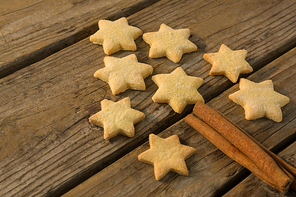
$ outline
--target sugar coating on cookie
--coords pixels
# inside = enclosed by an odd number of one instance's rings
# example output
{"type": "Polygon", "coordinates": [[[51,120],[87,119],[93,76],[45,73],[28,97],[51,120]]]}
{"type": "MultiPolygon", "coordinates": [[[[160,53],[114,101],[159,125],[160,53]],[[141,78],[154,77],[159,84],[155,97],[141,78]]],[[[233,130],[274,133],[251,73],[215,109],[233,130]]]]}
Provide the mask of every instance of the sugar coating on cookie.
{"type": "Polygon", "coordinates": [[[234,83],[236,83],[240,74],[244,74],[249,73],[253,71],[253,69],[245,59],[247,55],[247,51],[245,50],[238,50],[234,51],[228,48],[226,45],[222,44],[218,52],[216,53],[208,53],[203,55],[203,58],[211,64],[212,64],[212,67],[210,71],[210,75],[225,75],[228,79],[234,83]]]}
{"type": "Polygon", "coordinates": [[[163,103],[168,103],[173,109],[176,113],[181,113],[187,104],[194,104],[198,101],[204,102],[204,100],[197,90],[203,83],[203,79],[198,77],[188,76],[182,68],[178,66],[172,73],[168,74],[159,74],[151,77],[155,84],[159,87],[155,94],[152,98],[154,102],[163,103]]]}
{"type": "Polygon", "coordinates": [[[259,119],[257,118],[265,117],[272,120],[276,122],[282,122],[282,114],[281,107],[282,107],[291,101],[288,97],[274,91],[273,84],[271,80],[267,80],[260,83],[256,83],[246,79],[242,78],[239,83],[240,90],[234,93],[229,95],[229,98],[236,103],[240,105],[244,108],[245,112],[245,118],[248,120],[259,119]]]}
{"type": "Polygon", "coordinates": [[[104,59],[105,67],[96,71],[94,75],[95,77],[100,79],[108,83],[110,87],[113,94],[115,95],[121,92],[123,92],[127,89],[142,90],[146,89],[144,78],[152,74],[153,70],[153,67],[147,64],[139,63],[135,54],[130,55],[122,58],[118,58],[107,56],[104,59]]]}
{"type": "Polygon", "coordinates": [[[184,53],[189,53],[197,50],[197,46],[190,41],[188,39],[190,35],[190,30],[188,29],[181,29],[175,30],[164,24],[161,24],[160,28],[158,32],[151,32],[143,34],[143,37],[144,41],[150,45],[149,57],[152,58],[156,58],[165,56],[172,61],[176,63],[180,61],[181,58],[184,53]]]}
{"type": "Polygon", "coordinates": [[[192,147],[183,145],[181,144],[177,135],[173,135],[165,139],[161,138],[154,134],[150,134],[149,139],[150,149],[138,155],[138,159],[146,163],[153,164],[154,166],[154,173],[156,180],[160,179],[164,176],[170,171],[173,171],[181,175],[187,176],[189,173],[186,165],[185,160],[191,156],[196,152],[196,149],[192,147]]]}
{"type": "Polygon", "coordinates": [[[143,34],[142,33],[142,32],[139,28],[132,26],[129,25],[127,19],[123,17],[115,21],[104,20],[100,20],[98,23],[99,27],[99,30],[94,34],[90,36],[90,41],[94,43],[95,44],[103,45],[104,53],[108,55],[110,55],[120,50],[129,50],[134,51],[137,49],[136,45],[134,41],[136,39],[143,34]]]}
{"type": "Polygon", "coordinates": [[[135,110],[130,107],[130,99],[131,98],[127,97],[117,102],[115,102],[105,99],[101,102],[101,106],[102,110],[97,113],[93,115],[89,118],[89,122],[96,125],[104,128],[104,139],[108,140],[109,139],[118,135],[119,134],[124,135],[130,137],[134,137],[135,131],[134,124],[135,124],[141,121],[145,118],[145,114],[139,111],[135,110]]]}

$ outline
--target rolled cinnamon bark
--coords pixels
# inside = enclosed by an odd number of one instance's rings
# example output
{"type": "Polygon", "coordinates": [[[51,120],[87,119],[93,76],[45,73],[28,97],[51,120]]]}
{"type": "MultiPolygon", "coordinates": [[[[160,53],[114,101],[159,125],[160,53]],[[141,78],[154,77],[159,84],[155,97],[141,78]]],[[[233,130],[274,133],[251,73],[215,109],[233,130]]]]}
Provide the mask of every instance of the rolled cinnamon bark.
{"type": "MultiPolygon", "coordinates": [[[[195,129],[198,131],[212,143],[219,149],[228,156],[232,159],[248,169],[255,175],[259,178],[273,187],[279,190],[281,190],[281,188],[277,186],[275,181],[270,179],[269,175],[267,174],[259,168],[244,154],[221,135],[218,132],[208,125],[201,120],[195,117],[191,114],[190,114],[185,117],[185,121],[195,129]]],[[[281,192],[285,192],[287,191],[283,191],[281,192]]]]}
{"type": "MultiPolygon", "coordinates": [[[[243,133],[242,133],[240,129],[232,123],[227,120],[217,112],[201,102],[197,102],[193,110],[194,115],[195,114],[227,140],[253,162],[264,174],[268,175],[269,180],[264,180],[280,191],[284,193],[288,191],[290,185],[293,180],[293,176],[291,174],[285,173],[271,157],[256,143],[249,137],[243,133]]],[[[249,163],[249,161],[246,162],[249,163]]]]}
{"type": "Polygon", "coordinates": [[[275,154],[260,143],[255,139],[251,137],[248,133],[239,127],[233,122],[225,116],[222,113],[215,109],[212,110],[214,110],[221,115],[224,119],[228,121],[235,126],[242,132],[251,139],[271,157],[272,157],[277,164],[281,167],[283,171],[285,171],[289,172],[285,174],[289,175],[289,173],[290,173],[294,180],[293,181],[290,186],[290,187],[296,191],[296,179],[293,177],[296,177],[296,168],[293,167],[287,163],[282,159],[275,154]]]}

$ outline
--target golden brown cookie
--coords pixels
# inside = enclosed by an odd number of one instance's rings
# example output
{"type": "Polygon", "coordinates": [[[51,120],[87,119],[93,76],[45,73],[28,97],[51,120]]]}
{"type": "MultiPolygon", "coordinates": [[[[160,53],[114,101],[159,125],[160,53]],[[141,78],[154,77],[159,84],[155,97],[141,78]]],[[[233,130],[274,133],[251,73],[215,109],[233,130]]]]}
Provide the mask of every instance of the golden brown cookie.
{"type": "Polygon", "coordinates": [[[196,149],[189,146],[181,145],[177,135],[173,135],[165,139],[161,138],[154,134],[150,134],[149,139],[150,149],[140,154],[138,157],[139,160],[150,164],[154,165],[154,172],[156,180],[160,179],[164,176],[170,171],[173,171],[181,175],[188,175],[188,170],[186,165],[185,160],[191,156],[196,152],[196,149]]]}
{"type": "Polygon", "coordinates": [[[135,133],[134,124],[135,124],[141,121],[145,118],[145,114],[139,111],[135,110],[130,107],[130,99],[131,98],[127,97],[117,102],[115,102],[108,100],[104,99],[101,103],[101,111],[93,115],[88,120],[93,124],[97,125],[104,128],[104,139],[108,140],[109,139],[118,135],[119,134],[124,135],[129,137],[133,137],[135,133]]]}
{"type": "Polygon", "coordinates": [[[215,53],[211,53],[205,54],[204,53],[203,58],[211,64],[212,64],[212,67],[210,71],[210,75],[224,75],[230,80],[234,83],[236,83],[240,74],[242,74],[249,73],[253,71],[253,69],[245,59],[247,54],[247,50],[238,50],[234,51],[228,48],[226,45],[222,44],[219,50],[219,52],[215,53]]]}
{"type": "Polygon", "coordinates": [[[129,50],[134,51],[137,49],[136,45],[134,41],[136,39],[140,36],[142,35],[142,31],[138,28],[129,25],[126,18],[124,17],[123,17],[115,21],[104,20],[100,20],[98,24],[99,26],[99,30],[94,34],[90,36],[90,41],[94,43],[95,44],[103,45],[103,47],[105,54],[110,55],[120,50],[129,50]]]}
{"type": "Polygon", "coordinates": [[[190,35],[190,30],[188,29],[181,29],[175,30],[164,24],[161,24],[160,28],[158,32],[151,32],[143,34],[143,37],[144,41],[150,45],[149,57],[152,58],[156,58],[165,56],[169,59],[176,63],[180,61],[181,58],[184,53],[189,53],[197,50],[197,48],[195,44],[194,44],[190,41],[188,39],[190,35]]]}
{"type": "Polygon", "coordinates": [[[105,68],[100,69],[95,72],[94,76],[108,83],[110,87],[113,94],[115,95],[128,89],[141,90],[145,90],[146,88],[144,80],[147,76],[151,75],[153,71],[153,67],[147,64],[142,63],[138,63],[136,55],[132,54],[122,58],[118,58],[107,56],[104,58],[105,68]]]}
{"type": "Polygon", "coordinates": [[[250,120],[265,117],[278,122],[282,121],[282,114],[281,107],[287,104],[290,100],[288,97],[278,93],[274,91],[273,84],[271,80],[267,80],[260,83],[256,83],[242,78],[239,83],[240,90],[234,93],[229,95],[229,98],[236,103],[240,105],[244,108],[245,112],[245,119],[250,120]]]}
{"type": "Polygon", "coordinates": [[[159,88],[155,94],[152,98],[154,102],[161,103],[168,103],[173,109],[176,113],[181,113],[187,104],[194,104],[198,101],[204,102],[204,100],[197,90],[203,83],[203,79],[199,78],[200,77],[187,76],[183,69],[181,67],[177,67],[171,74],[159,74],[151,77],[156,84],[159,88]]]}

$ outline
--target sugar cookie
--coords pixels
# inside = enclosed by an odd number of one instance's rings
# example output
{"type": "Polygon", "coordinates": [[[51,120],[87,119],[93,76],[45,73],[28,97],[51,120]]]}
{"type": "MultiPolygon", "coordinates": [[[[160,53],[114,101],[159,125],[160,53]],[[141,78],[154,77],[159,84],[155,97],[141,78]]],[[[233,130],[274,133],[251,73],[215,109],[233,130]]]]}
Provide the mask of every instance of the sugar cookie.
{"type": "Polygon", "coordinates": [[[115,95],[128,89],[141,90],[145,90],[146,88],[144,80],[147,76],[151,75],[153,71],[153,67],[147,64],[139,63],[135,54],[130,55],[122,58],[118,58],[107,56],[104,58],[105,68],[100,69],[95,72],[94,76],[108,83],[110,87],[113,94],[115,95]]]}
{"type": "Polygon", "coordinates": [[[160,179],[164,176],[170,171],[173,171],[181,175],[187,176],[189,173],[186,165],[185,160],[191,156],[196,152],[196,149],[189,146],[181,145],[177,135],[173,135],[165,139],[161,138],[154,134],[150,134],[149,139],[150,149],[138,155],[138,160],[154,165],[154,173],[156,180],[160,179]]]}
{"type": "Polygon", "coordinates": [[[229,98],[236,103],[240,105],[244,108],[245,112],[245,119],[250,120],[265,117],[278,122],[282,121],[282,114],[281,107],[287,104],[290,100],[288,97],[278,93],[274,91],[273,84],[271,80],[267,80],[260,83],[256,83],[242,78],[239,83],[240,90],[234,93],[229,95],[229,98]]]}
{"type": "Polygon", "coordinates": [[[115,21],[104,20],[100,20],[98,24],[99,26],[99,30],[94,34],[90,36],[90,41],[94,43],[95,44],[103,45],[104,53],[108,55],[110,55],[120,50],[129,50],[134,51],[137,49],[136,45],[134,41],[136,39],[143,34],[142,33],[142,32],[139,28],[135,27],[129,25],[126,18],[124,17],[123,17],[115,21]]]}
{"type": "Polygon", "coordinates": [[[215,53],[211,53],[205,54],[204,53],[203,58],[211,64],[212,64],[212,67],[210,71],[210,75],[225,75],[228,79],[234,83],[236,83],[240,74],[244,74],[249,73],[253,71],[253,69],[245,59],[247,54],[247,50],[238,50],[234,51],[228,48],[226,45],[222,44],[219,50],[219,52],[215,53]]]}
{"type": "Polygon", "coordinates": [[[186,74],[182,68],[178,66],[178,68],[174,70],[171,74],[159,74],[151,77],[156,84],[159,88],[155,94],[152,98],[154,102],[163,103],[168,103],[173,109],[176,113],[181,113],[187,104],[194,104],[198,101],[204,102],[204,100],[197,90],[203,83],[203,79],[198,77],[188,76],[186,74]]]}
{"type": "Polygon", "coordinates": [[[130,99],[131,98],[127,97],[117,102],[115,102],[105,99],[101,102],[101,106],[102,110],[99,112],[93,115],[88,119],[93,124],[97,125],[104,128],[104,139],[108,140],[109,139],[118,135],[119,134],[124,135],[129,137],[133,137],[135,133],[134,124],[135,124],[141,121],[145,118],[145,114],[139,111],[135,110],[130,107],[130,99]]]}
{"type": "Polygon", "coordinates": [[[158,32],[151,32],[143,34],[143,37],[144,41],[150,45],[149,57],[152,58],[156,58],[165,56],[169,59],[176,63],[180,61],[181,58],[184,53],[189,53],[197,50],[197,46],[190,41],[188,39],[190,35],[190,30],[188,29],[181,29],[175,30],[164,24],[161,24],[160,28],[158,32]]]}

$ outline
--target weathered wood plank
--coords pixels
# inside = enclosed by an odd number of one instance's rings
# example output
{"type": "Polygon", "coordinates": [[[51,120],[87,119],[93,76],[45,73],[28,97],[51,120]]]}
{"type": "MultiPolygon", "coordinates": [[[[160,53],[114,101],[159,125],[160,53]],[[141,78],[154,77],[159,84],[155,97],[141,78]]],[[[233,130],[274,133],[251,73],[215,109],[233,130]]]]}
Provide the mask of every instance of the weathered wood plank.
{"type": "MultiPolygon", "coordinates": [[[[190,28],[192,36],[191,40],[196,43],[199,48],[198,55],[186,54],[178,64],[187,69],[190,74],[202,77],[205,85],[201,87],[201,91],[211,88],[210,95],[203,94],[207,101],[214,94],[218,95],[226,89],[230,87],[231,83],[222,76],[208,76],[209,64],[203,60],[202,56],[204,52],[217,52],[221,44],[225,44],[233,49],[244,49],[248,50],[247,60],[256,71],[263,65],[273,60],[280,55],[296,46],[296,38],[293,32],[296,28],[294,10],[295,3],[275,1],[272,3],[269,1],[255,1],[231,2],[221,1],[193,2],[189,1],[177,3],[173,1],[166,3],[162,1],[135,14],[130,20],[135,24],[142,23],[146,25],[137,25],[142,27],[143,32],[153,31],[157,31],[162,22],[174,28],[190,28]],[[148,13],[154,13],[153,16],[157,15],[157,20],[148,13]],[[214,85],[218,83],[221,88],[217,89],[214,85]],[[187,10],[181,12],[176,14],[177,10],[187,10]],[[167,9],[170,5],[172,9],[167,9]],[[287,39],[287,42],[281,39],[287,39]],[[165,5],[165,9],[161,8],[165,5]]],[[[173,63],[169,62],[161,64],[157,70],[170,72],[175,68],[173,63]]],[[[146,54],[148,54],[148,48],[146,54]]]]}
{"type": "MultiPolygon", "coordinates": [[[[177,134],[180,138],[181,143],[191,146],[197,149],[197,153],[186,161],[189,171],[189,176],[179,176],[174,173],[167,174],[164,178],[159,181],[155,181],[152,165],[146,164],[137,160],[138,155],[149,148],[149,144],[146,143],[109,166],[86,181],[64,195],[66,196],[153,196],[221,196],[221,190],[234,180],[238,180],[243,172],[243,167],[229,158],[215,147],[199,133],[191,128],[183,119],[159,134],[161,137],[167,137],[173,134],[177,134]]],[[[238,85],[234,86],[208,103],[209,106],[216,108],[253,136],[260,142],[270,149],[276,146],[292,136],[295,141],[296,135],[296,90],[294,77],[296,72],[296,48],[286,54],[255,73],[248,78],[259,83],[263,80],[272,79],[278,92],[282,93],[290,97],[291,102],[283,108],[284,120],[280,123],[276,123],[270,120],[263,118],[251,121],[244,120],[244,112],[242,108],[231,101],[227,96],[231,93],[238,90],[238,85]]],[[[263,188],[272,196],[285,196],[280,194],[268,185],[262,183],[258,180],[260,183],[260,188],[254,188],[252,192],[257,192],[263,188]]],[[[287,154],[282,158],[295,167],[294,150],[293,154],[287,154]]],[[[286,196],[291,196],[294,192],[290,191],[286,196]]],[[[239,196],[237,195],[228,195],[231,196],[239,196]]]]}
{"type": "Polygon", "coordinates": [[[0,11],[0,78],[9,74],[17,70],[36,62],[84,38],[95,32],[98,28],[97,24],[98,20],[107,18],[116,19],[122,16],[128,16],[156,2],[157,1],[137,0],[118,0],[106,1],[102,0],[98,1],[73,0],[57,1],[29,0],[30,1],[12,0],[6,0],[1,2],[0,11]]]}
{"type": "MultiPolygon", "coordinates": [[[[130,90],[116,96],[112,95],[107,84],[93,77],[93,73],[98,69],[103,67],[104,54],[101,46],[93,45],[89,40],[85,39],[35,64],[21,70],[0,80],[0,129],[1,148],[0,163],[0,194],[9,196],[14,194],[31,195],[52,194],[72,187],[95,173],[133,149],[147,139],[149,133],[153,132],[157,133],[176,121],[182,116],[175,114],[167,104],[161,104],[153,103],[151,98],[157,88],[149,76],[146,81],[147,90],[143,92],[130,90]],[[108,141],[104,141],[102,129],[88,123],[88,117],[100,110],[100,101],[105,98],[113,100],[118,100],[127,96],[131,98],[132,107],[145,113],[146,117],[144,121],[136,125],[136,136],[131,138],[119,136],[108,141]]],[[[147,58],[149,47],[141,38],[135,40],[139,49],[135,52],[140,62],[148,63],[154,67],[154,74],[170,72],[178,66],[182,66],[188,74],[204,78],[204,83],[199,92],[208,100],[219,94],[232,84],[224,77],[214,77],[208,75],[210,67],[202,58],[203,52],[213,52],[218,50],[220,44],[225,43],[233,49],[251,49],[248,60],[254,68],[258,69],[264,61],[273,58],[289,48],[296,40],[295,23],[296,19],[294,11],[296,6],[292,1],[268,2],[262,5],[255,2],[255,6],[236,1],[169,1],[163,0],[129,17],[129,23],[140,28],[145,32],[158,30],[159,26],[162,22],[174,28],[190,27],[192,35],[191,40],[199,46],[200,50],[194,53],[184,55],[178,65],[164,58],[154,59],[147,58]],[[221,22],[212,23],[217,20],[221,22]],[[283,34],[287,36],[278,37],[283,34]],[[281,26],[276,25],[280,22],[281,26]]],[[[119,52],[113,55],[121,58],[131,52],[119,52]]],[[[183,113],[191,111],[191,105],[183,113]]]]}
{"type": "MultiPolygon", "coordinates": [[[[275,194],[275,192],[271,189],[267,188],[262,181],[260,181],[257,177],[252,174],[252,175],[249,176],[235,187],[225,194],[224,197],[241,196],[283,196],[285,195],[279,194],[275,194]]],[[[296,142],[295,142],[281,152],[279,154],[280,157],[287,161],[295,167],[296,167],[296,142]]],[[[296,191],[292,190],[285,196],[295,196],[296,196],[296,191]]]]}

